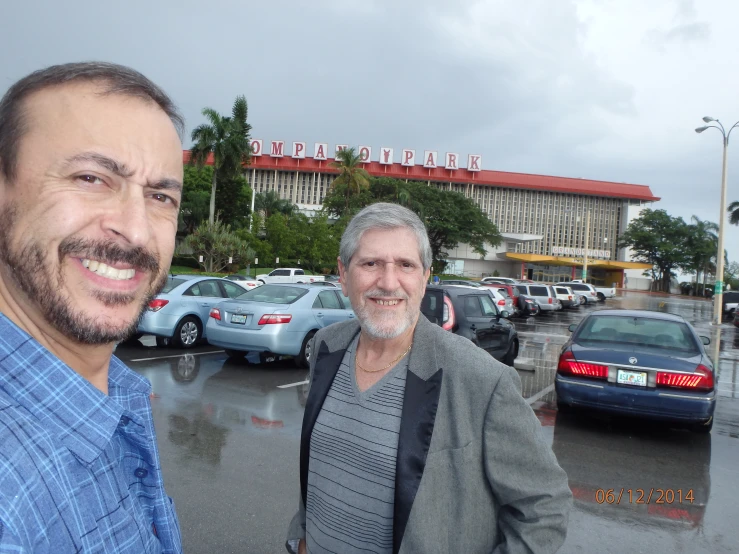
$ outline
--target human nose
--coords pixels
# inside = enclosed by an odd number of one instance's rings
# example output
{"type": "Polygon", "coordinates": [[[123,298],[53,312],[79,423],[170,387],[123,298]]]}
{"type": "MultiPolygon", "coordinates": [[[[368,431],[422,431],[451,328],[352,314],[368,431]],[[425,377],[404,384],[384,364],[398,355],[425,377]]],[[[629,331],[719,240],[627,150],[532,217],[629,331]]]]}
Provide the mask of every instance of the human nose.
{"type": "Polygon", "coordinates": [[[394,263],[384,263],[381,268],[377,286],[386,291],[394,291],[399,288],[398,269],[394,263]]]}
{"type": "Polygon", "coordinates": [[[105,231],[123,239],[132,246],[143,247],[147,246],[151,237],[150,224],[147,212],[146,200],[141,190],[136,187],[129,187],[115,198],[115,204],[105,221],[105,231]]]}

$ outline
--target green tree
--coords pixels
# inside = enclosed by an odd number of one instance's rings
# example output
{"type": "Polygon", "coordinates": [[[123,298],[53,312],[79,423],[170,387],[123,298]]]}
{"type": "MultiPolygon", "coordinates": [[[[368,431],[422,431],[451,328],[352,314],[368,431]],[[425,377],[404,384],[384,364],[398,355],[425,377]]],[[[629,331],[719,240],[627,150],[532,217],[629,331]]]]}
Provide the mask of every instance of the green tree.
{"type": "Polygon", "coordinates": [[[201,167],[207,163],[212,154],[215,171],[212,176],[209,218],[210,223],[214,223],[217,178],[232,178],[240,173],[242,165],[250,162],[250,146],[249,142],[251,127],[247,122],[248,106],[244,96],[237,96],[230,117],[222,116],[211,108],[202,109],[202,113],[210,123],[201,124],[192,131],[191,139],[194,143],[191,149],[190,163],[201,167]]]}
{"type": "Polygon", "coordinates": [[[255,200],[255,210],[263,213],[265,220],[269,219],[273,214],[278,213],[288,216],[292,215],[296,211],[296,207],[289,199],[281,199],[276,191],[271,190],[263,193],[257,193],[255,200]]]}
{"type": "Polygon", "coordinates": [[[232,231],[229,225],[225,224],[217,217],[213,223],[204,221],[196,228],[194,232],[185,238],[177,253],[177,257],[191,257],[199,261],[200,255],[205,260],[199,264],[204,272],[221,272],[229,266],[229,257],[234,265],[244,265],[252,259],[254,254],[253,250],[249,248],[248,244],[232,231]]]}
{"type": "Polygon", "coordinates": [[[644,209],[640,216],[632,221],[618,242],[618,247],[632,248],[635,260],[653,265],[652,278],[658,285],[658,289],[668,293],[670,289],[670,281],[674,274],[674,270],[684,267],[690,263],[690,257],[687,251],[687,242],[691,232],[682,218],[673,218],[663,210],[644,209]]]}
{"type": "Polygon", "coordinates": [[[239,229],[247,226],[251,200],[252,190],[245,178],[238,176],[227,179],[219,179],[219,192],[216,203],[216,211],[223,222],[229,225],[234,229],[239,229]]]}
{"type": "Polygon", "coordinates": [[[214,169],[210,166],[196,167],[185,165],[184,170],[183,192],[178,224],[178,233],[186,235],[191,233],[208,217],[210,192],[214,169]]]}
{"type": "Polygon", "coordinates": [[[329,165],[339,170],[339,174],[332,183],[332,189],[340,185],[345,196],[345,208],[344,213],[349,213],[349,199],[354,194],[359,194],[361,190],[369,187],[371,178],[369,173],[361,166],[362,160],[355,148],[347,148],[336,153],[335,161],[329,165]]]}
{"type": "Polygon", "coordinates": [[[688,233],[686,245],[687,263],[684,267],[685,270],[696,273],[696,286],[702,273],[703,279],[703,290],[705,290],[707,275],[712,265],[712,261],[715,257],[717,252],[718,238],[716,233],[718,232],[718,225],[712,222],[701,220],[698,216],[693,215],[687,229],[688,233]]]}
{"type": "Polygon", "coordinates": [[[426,226],[432,248],[434,268],[439,272],[446,266],[447,251],[455,248],[461,243],[469,244],[482,258],[486,255],[488,245],[495,247],[501,244],[502,238],[496,226],[473,200],[460,193],[444,190],[418,182],[408,182],[387,178],[372,178],[368,189],[353,197],[349,204],[349,211],[345,213],[346,205],[342,196],[342,188],[332,189],[324,199],[324,208],[327,214],[341,217],[336,224],[338,231],[343,229],[353,213],[367,205],[377,202],[388,202],[404,204],[410,209],[417,213],[426,226]]]}
{"type": "Polygon", "coordinates": [[[734,225],[739,225],[739,201],[733,201],[728,207],[729,219],[730,223],[734,225]]]}

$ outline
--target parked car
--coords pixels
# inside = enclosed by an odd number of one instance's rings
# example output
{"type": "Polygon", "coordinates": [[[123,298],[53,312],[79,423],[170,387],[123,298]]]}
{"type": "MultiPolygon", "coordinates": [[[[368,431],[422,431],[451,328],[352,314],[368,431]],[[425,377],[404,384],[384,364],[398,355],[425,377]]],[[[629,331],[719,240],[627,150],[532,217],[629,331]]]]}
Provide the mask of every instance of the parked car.
{"type": "Polygon", "coordinates": [[[716,401],[716,377],[713,364],[704,347],[710,343],[709,337],[699,337],[694,328],[679,315],[641,310],[601,310],[592,313],[577,324],[570,325],[572,335],[561,351],[555,381],[558,407],[563,410],[576,406],[619,414],[679,423],[703,434],[711,431],[716,401]]]}
{"type": "Polygon", "coordinates": [[[329,275],[325,275],[324,278],[325,281],[339,283],[340,281],[340,276],[331,274],[329,275]]]}
{"type": "Polygon", "coordinates": [[[584,294],[585,302],[580,303],[596,303],[600,299],[594,286],[586,283],[566,282],[555,283],[555,286],[568,286],[576,293],[584,294]]]}
{"type": "Polygon", "coordinates": [[[442,285],[452,285],[469,286],[478,288],[484,286],[480,283],[475,281],[464,280],[460,279],[451,279],[447,280],[441,280],[440,283],[442,285]]]}
{"type": "Polygon", "coordinates": [[[541,309],[538,303],[534,298],[524,294],[519,294],[520,315],[524,317],[535,316],[541,313],[541,309]]]}
{"type": "MultiPolygon", "coordinates": [[[[519,298],[520,294],[517,288],[511,286],[498,283],[489,283],[484,285],[486,288],[491,288],[501,294],[506,301],[505,308],[502,308],[508,310],[511,314],[513,316],[519,315],[520,311],[519,302],[519,298]],[[511,290],[515,292],[514,296],[510,292],[511,290]]],[[[498,300],[498,305],[501,306],[501,305],[498,300]]]]}
{"type": "Polygon", "coordinates": [[[306,275],[303,269],[297,268],[282,268],[273,270],[270,274],[259,274],[255,278],[263,284],[291,284],[310,283],[318,281],[324,281],[325,277],[321,275],[306,275]]]}
{"type": "Polygon", "coordinates": [[[562,304],[558,298],[552,286],[543,284],[518,284],[516,285],[519,290],[519,292],[534,298],[538,303],[541,311],[554,312],[562,309],[562,304]]]}
{"type": "Polygon", "coordinates": [[[722,297],[723,307],[723,312],[732,315],[736,312],[736,310],[739,305],[739,292],[735,291],[728,291],[723,293],[723,299],[722,297]]]}
{"type": "Polygon", "coordinates": [[[253,279],[245,275],[239,274],[235,274],[224,277],[226,279],[235,283],[245,288],[245,289],[250,290],[263,284],[256,279],[253,279]]]}
{"type": "Polygon", "coordinates": [[[258,352],[262,355],[284,355],[295,356],[297,365],[301,367],[308,367],[311,355],[311,339],[320,328],[356,317],[350,305],[339,289],[315,286],[306,284],[284,285],[262,285],[238,298],[219,303],[211,309],[207,325],[209,343],[225,349],[228,356],[235,359],[242,358],[249,352],[258,352]]]}
{"type": "MultiPolygon", "coordinates": [[[[584,295],[576,295],[572,289],[568,286],[555,285],[553,288],[558,298],[562,304],[564,308],[579,308],[580,304],[580,298],[584,295]]],[[[584,299],[582,302],[585,303],[584,299]]]]}
{"type": "Polygon", "coordinates": [[[487,288],[489,293],[491,294],[497,306],[499,311],[507,311],[510,317],[516,315],[517,309],[512,298],[510,296],[506,290],[491,286],[484,286],[480,288],[487,288]]]}
{"type": "Polygon", "coordinates": [[[172,275],[168,279],[161,293],[151,300],[145,313],[137,329],[138,333],[155,335],[157,346],[167,346],[171,345],[182,348],[192,348],[202,339],[207,338],[206,327],[211,307],[227,298],[235,298],[247,292],[246,288],[226,279],[193,275],[172,275]]]}
{"type": "Polygon", "coordinates": [[[459,286],[450,286],[428,285],[421,306],[421,311],[429,320],[445,329],[470,339],[475,345],[484,349],[494,357],[512,367],[519,350],[519,339],[514,325],[505,318],[510,314],[498,309],[488,292],[459,286]]]}
{"type": "MultiPolygon", "coordinates": [[[[608,298],[616,298],[616,287],[603,287],[592,285],[596,292],[597,296],[600,301],[604,301],[608,298]]],[[[577,279],[579,280],[574,280],[570,283],[575,283],[582,284],[584,281],[577,279]]]]}
{"type": "Polygon", "coordinates": [[[503,277],[486,277],[481,279],[480,283],[497,283],[509,285],[515,285],[517,281],[515,279],[503,277]]]}

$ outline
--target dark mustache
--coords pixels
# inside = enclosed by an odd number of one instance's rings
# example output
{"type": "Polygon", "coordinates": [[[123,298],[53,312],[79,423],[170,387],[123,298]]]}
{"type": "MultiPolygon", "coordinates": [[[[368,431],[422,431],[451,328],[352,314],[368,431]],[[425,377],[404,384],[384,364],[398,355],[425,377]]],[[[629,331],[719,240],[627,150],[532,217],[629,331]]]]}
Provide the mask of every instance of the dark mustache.
{"type": "Polygon", "coordinates": [[[77,238],[69,238],[63,240],[59,247],[60,264],[63,257],[72,254],[83,258],[96,260],[109,265],[117,263],[127,264],[140,271],[158,272],[160,268],[160,258],[156,255],[141,247],[126,249],[113,242],[99,241],[77,238]]]}

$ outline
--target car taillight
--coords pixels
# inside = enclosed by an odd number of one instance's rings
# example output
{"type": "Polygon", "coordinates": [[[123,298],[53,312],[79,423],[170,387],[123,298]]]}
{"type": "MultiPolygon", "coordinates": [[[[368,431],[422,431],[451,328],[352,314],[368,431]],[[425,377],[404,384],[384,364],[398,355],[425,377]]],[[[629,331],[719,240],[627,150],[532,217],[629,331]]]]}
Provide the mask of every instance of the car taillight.
{"type": "Polygon", "coordinates": [[[455,314],[454,310],[453,305],[450,298],[444,295],[443,316],[442,329],[449,331],[452,331],[455,325],[455,314]]]}
{"type": "Polygon", "coordinates": [[[583,362],[578,362],[575,358],[572,352],[569,350],[561,354],[557,369],[557,373],[584,377],[588,377],[600,379],[607,379],[608,375],[608,366],[598,364],[583,362]]]}
{"type": "Polygon", "coordinates": [[[548,303],[551,304],[553,303],[553,298],[551,297],[548,298],[548,303]]]}
{"type": "Polygon", "coordinates": [[[210,311],[209,316],[214,319],[218,320],[222,320],[220,310],[217,308],[212,308],[210,311]]]}
{"type": "Polygon", "coordinates": [[[505,301],[506,300],[502,299],[497,302],[497,304],[500,306],[505,306],[505,301]]]}
{"type": "Polygon", "coordinates": [[[161,309],[169,303],[169,301],[164,299],[154,299],[149,302],[148,307],[149,310],[155,312],[159,311],[161,309]]]}
{"type": "Polygon", "coordinates": [[[568,300],[570,300],[570,301],[574,298],[571,296],[572,295],[568,296],[568,300]]]}
{"type": "Polygon", "coordinates": [[[692,374],[662,372],[658,372],[656,382],[657,386],[671,387],[690,390],[711,391],[714,389],[714,381],[713,372],[708,368],[700,364],[692,374]]]}
{"type": "Polygon", "coordinates": [[[278,324],[285,324],[290,322],[292,318],[292,314],[266,314],[262,315],[257,325],[278,324]]]}

